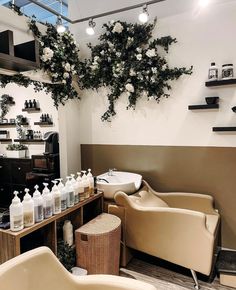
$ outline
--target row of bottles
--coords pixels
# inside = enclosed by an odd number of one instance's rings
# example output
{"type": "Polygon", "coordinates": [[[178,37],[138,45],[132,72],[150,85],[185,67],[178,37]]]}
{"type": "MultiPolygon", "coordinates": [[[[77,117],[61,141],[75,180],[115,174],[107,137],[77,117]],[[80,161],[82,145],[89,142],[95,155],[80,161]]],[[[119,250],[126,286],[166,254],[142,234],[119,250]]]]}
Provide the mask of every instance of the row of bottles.
{"type": "Polygon", "coordinates": [[[22,203],[18,196],[18,192],[14,190],[14,197],[10,206],[10,229],[13,231],[17,231],[21,230],[25,227],[31,226],[35,223],[41,222],[44,219],[50,218],[53,215],[58,214],[62,211],[73,206],[81,201],[94,195],[94,179],[92,175],[90,168],[86,176],[86,171],[82,171],[84,175],[81,177],[81,172],[77,172],[78,176],[75,180],[75,175],[67,176],[67,180],[64,186],[61,178],[52,181],[54,184],[50,192],[47,183],[43,183],[44,187],[41,195],[38,185],[35,185],[35,191],[32,198],[29,193],[29,189],[25,188],[25,193],[22,203]]]}

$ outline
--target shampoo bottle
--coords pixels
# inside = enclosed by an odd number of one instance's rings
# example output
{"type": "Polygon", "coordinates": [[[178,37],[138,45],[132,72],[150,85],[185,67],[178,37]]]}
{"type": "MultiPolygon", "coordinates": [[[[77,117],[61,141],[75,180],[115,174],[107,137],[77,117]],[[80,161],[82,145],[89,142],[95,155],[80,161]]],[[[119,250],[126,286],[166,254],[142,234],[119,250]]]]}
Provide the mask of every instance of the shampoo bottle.
{"type": "Polygon", "coordinates": [[[84,191],[85,199],[89,198],[89,181],[86,175],[86,171],[82,171],[83,175],[82,178],[84,189],[84,191]]]}
{"type": "Polygon", "coordinates": [[[29,195],[29,190],[30,189],[26,188],[25,189],[26,194],[24,196],[23,203],[22,201],[23,209],[24,223],[24,227],[28,227],[32,226],[35,222],[34,217],[34,202],[30,194],[29,195]]]}
{"type": "Polygon", "coordinates": [[[56,214],[61,213],[61,194],[56,184],[57,184],[57,181],[55,180],[53,180],[54,186],[52,188],[51,195],[52,193],[53,203],[53,214],[56,214]]]}
{"type": "Polygon", "coordinates": [[[62,182],[63,179],[61,178],[56,179],[59,180],[59,184],[57,185],[59,190],[61,194],[61,211],[65,210],[67,207],[67,193],[65,189],[65,187],[62,182]]]}
{"type": "Polygon", "coordinates": [[[76,178],[78,188],[79,200],[82,201],[85,199],[84,186],[84,184],[81,177],[81,173],[79,172],[77,172],[78,175],[77,180],[76,178]]]}
{"type": "Polygon", "coordinates": [[[47,186],[48,186],[48,183],[44,183],[42,184],[46,187],[43,190],[42,197],[43,195],[44,205],[44,218],[48,218],[52,216],[53,212],[53,203],[52,194],[51,196],[50,191],[47,186]]]}
{"type": "Polygon", "coordinates": [[[77,204],[79,201],[78,186],[78,185],[74,177],[75,175],[76,174],[71,174],[71,183],[74,190],[74,204],[77,204]]]}
{"type": "Polygon", "coordinates": [[[72,178],[69,176],[65,177],[67,178],[66,185],[65,183],[65,187],[67,194],[67,207],[70,207],[74,206],[74,189],[73,189],[70,179],[72,178]]]}
{"type": "Polygon", "coordinates": [[[93,196],[94,194],[94,178],[91,172],[91,169],[88,169],[87,180],[88,178],[89,184],[89,192],[90,196],[93,196]]]}
{"type": "Polygon", "coordinates": [[[23,219],[23,206],[21,202],[19,197],[16,195],[18,195],[18,191],[14,191],[14,193],[15,197],[12,200],[12,202],[9,209],[10,213],[10,230],[13,231],[18,231],[22,230],[24,226],[23,219]]]}
{"type": "Polygon", "coordinates": [[[40,222],[44,219],[43,206],[43,198],[38,190],[39,186],[37,185],[35,185],[35,192],[33,194],[34,207],[34,211],[35,223],[40,222]]]}

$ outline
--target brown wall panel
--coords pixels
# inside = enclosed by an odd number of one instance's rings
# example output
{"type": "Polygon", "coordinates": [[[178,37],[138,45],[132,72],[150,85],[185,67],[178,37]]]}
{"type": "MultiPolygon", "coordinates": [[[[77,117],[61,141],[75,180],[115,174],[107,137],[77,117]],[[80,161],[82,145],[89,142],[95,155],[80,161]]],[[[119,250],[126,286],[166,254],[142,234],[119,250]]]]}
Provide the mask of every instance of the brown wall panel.
{"type": "Polygon", "coordinates": [[[222,218],[222,246],[229,248],[236,249],[236,148],[230,147],[195,147],[173,146],[146,146],[124,145],[89,145],[81,144],[82,168],[92,168],[93,174],[96,175],[106,172],[109,168],[117,168],[118,170],[136,172],[142,174],[143,178],[157,191],[178,191],[202,193],[211,194],[215,199],[216,207],[218,208],[222,218]]]}

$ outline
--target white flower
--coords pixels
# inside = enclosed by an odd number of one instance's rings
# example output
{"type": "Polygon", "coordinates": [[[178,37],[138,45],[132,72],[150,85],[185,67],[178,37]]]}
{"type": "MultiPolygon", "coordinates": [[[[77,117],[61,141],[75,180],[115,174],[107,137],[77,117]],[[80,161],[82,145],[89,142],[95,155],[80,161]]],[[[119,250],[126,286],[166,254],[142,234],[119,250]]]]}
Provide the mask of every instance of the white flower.
{"type": "Polygon", "coordinates": [[[137,60],[141,60],[142,58],[142,54],[137,54],[136,56],[137,60]]]}
{"type": "Polygon", "coordinates": [[[130,69],[129,75],[131,76],[135,76],[136,74],[137,73],[133,70],[135,69],[130,69]]]}
{"type": "Polygon", "coordinates": [[[130,83],[129,83],[125,85],[125,87],[127,91],[132,93],[133,91],[134,93],[134,88],[132,84],[130,83]]]}
{"type": "Polygon", "coordinates": [[[154,57],[156,56],[156,52],[155,49],[148,49],[146,52],[146,54],[149,58],[154,57]]]}
{"type": "Polygon", "coordinates": [[[66,84],[66,80],[62,80],[62,83],[65,84],[66,84]]]}
{"type": "Polygon", "coordinates": [[[116,22],[113,28],[112,32],[115,33],[116,32],[117,33],[121,33],[123,30],[124,29],[120,22],[116,22]]]}
{"type": "Polygon", "coordinates": [[[139,53],[143,52],[142,51],[142,49],[140,48],[136,48],[136,51],[139,53]]]}
{"type": "Polygon", "coordinates": [[[52,56],[53,58],[54,53],[49,47],[45,47],[43,50],[43,56],[40,58],[45,62],[49,60],[51,60],[52,56]]]}
{"type": "Polygon", "coordinates": [[[157,68],[156,67],[152,67],[151,69],[154,74],[158,73],[157,72],[157,68]]]}
{"type": "Polygon", "coordinates": [[[65,65],[65,70],[68,72],[70,72],[71,68],[70,64],[67,62],[65,65]]]}
{"type": "Polygon", "coordinates": [[[104,50],[100,51],[100,54],[103,55],[104,55],[104,50]]]}
{"type": "Polygon", "coordinates": [[[63,75],[63,77],[64,79],[69,78],[69,73],[67,72],[66,71],[63,75]]]}
{"type": "Polygon", "coordinates": [[[118,51],[116,54],[117,57],[120,57],[121,55],[120,51],[119,53],[118,51]]]}

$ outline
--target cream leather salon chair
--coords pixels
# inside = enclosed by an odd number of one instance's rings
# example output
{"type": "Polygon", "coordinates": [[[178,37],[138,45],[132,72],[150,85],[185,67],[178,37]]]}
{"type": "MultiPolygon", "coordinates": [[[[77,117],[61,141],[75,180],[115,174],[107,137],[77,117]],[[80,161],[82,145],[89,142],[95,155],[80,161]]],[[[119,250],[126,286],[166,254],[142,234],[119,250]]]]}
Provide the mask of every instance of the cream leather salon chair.
{"type": "Polygon", "coordinates": [[[208,275],[211,273],[213,263],[214,251],[216,247],[220,216],[213,206],[213,198],[207,195],[192,193],[160,193],[155,191],[143,180],[144,187],[138,193],[130,196],[120,191],[115,194],[115,199],[116,205],[109,205],[109,213],[117,215],[121,218],[123,227],[122,231],[123,261],[123,267],[127,261],[127,249],[132,248],[190,269],[195,282],[195,288],[199,289],[196,273],[195,271],[208,275]]]}
{"type": "Polygon", "coordinates": [[[29,251],[6,262],[0,266],[0,290],[107,290],[155,290],[157,289],[153,286],[144,282],[138,281],[133,279],[109,275],[99,275],[75,276],[68,272],[61,264],[50,249],[46,247],[41,247],[33,250],[29,251]]]}

